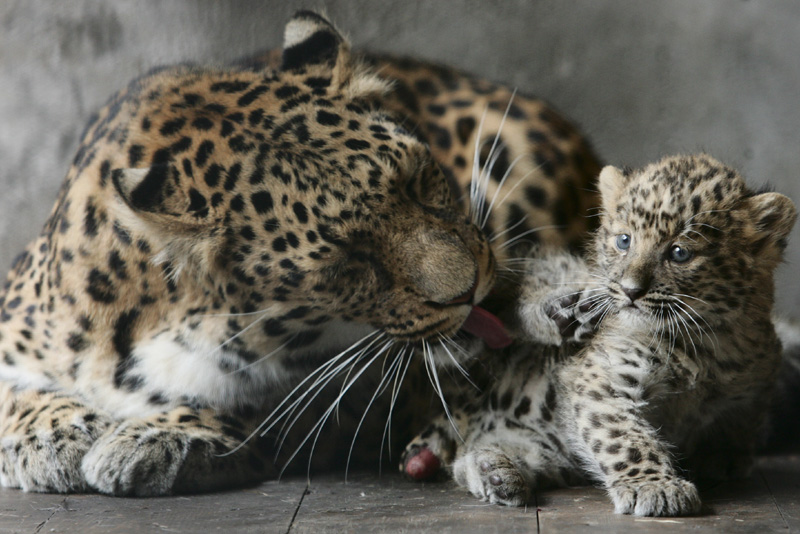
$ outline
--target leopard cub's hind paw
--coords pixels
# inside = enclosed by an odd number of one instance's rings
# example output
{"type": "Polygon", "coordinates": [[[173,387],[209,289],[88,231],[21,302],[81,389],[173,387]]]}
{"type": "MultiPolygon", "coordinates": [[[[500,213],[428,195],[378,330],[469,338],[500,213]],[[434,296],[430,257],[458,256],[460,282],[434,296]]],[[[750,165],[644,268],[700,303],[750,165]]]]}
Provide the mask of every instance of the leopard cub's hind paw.
{"type": "Polygon", "coordinates": [[[530,496],[530,487],[514,463],[502,452],[488,448],[470,452],[458,458],[453,467],[455,479],[459,484],[467,489],[475,496],[487,502],[512,506],[521,506],[528,503],[530,496]]]}

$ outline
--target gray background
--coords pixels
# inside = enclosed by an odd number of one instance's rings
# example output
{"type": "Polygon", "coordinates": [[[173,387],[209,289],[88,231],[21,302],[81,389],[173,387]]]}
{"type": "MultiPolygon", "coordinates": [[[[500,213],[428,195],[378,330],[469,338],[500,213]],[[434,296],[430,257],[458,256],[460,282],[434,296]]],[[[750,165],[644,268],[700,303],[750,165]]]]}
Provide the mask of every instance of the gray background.
{"type": "MultiPolygon", "coordinates": [[[[283,23],[298,8],[324,9],[357,47],[418,56],[452,64],[547,99],[582,126],[606,162],[636,166],[670,153],[705,150],[741,170],[754,186],[769,181],[776,189],[800,201],[798,130],[800,122],[800,2],[794,0],[596,0],[330,1],[114,0],[0,0],[0,271],[40,229],[75,150],[85,119],[114,91],[151,66],[184,60],[220,62],[280,44],[283,23]]],[[[794,230],[787,263],[779,273],[778,308],[800,317],[800,231],[794,230]]]]}

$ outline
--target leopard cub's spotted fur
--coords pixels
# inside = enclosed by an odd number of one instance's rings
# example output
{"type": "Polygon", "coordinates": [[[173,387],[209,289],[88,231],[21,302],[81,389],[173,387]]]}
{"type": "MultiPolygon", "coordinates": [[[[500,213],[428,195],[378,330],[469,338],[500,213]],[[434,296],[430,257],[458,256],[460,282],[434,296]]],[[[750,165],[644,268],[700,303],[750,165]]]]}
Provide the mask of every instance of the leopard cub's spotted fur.
{"type": "Polygon", "coordinates": [[[409,446],[407,458],[424,446],[451,463],[455,481],[486,501],[522,505],[532,489],[574,483],[583,478],[598,480],[607,489],[617,512],[644,515],[679,515],[697,513],[701,502],[692,479],[718,479],[747,473],[780,360],[780,344],[770,319],[773,302],[773,271],[779,262],[797,212],[789,199],[777,193],[752,193],[737,173],[706,155],[668,158],[632,173],[607,166],[599,178],[604,213],[588,261],[562,253],[538,253],[528,267],[529,294],[523,296],[517,315],[524,330],[540,342],[507,350],[506,360],[491,387],[474,403],[465,394],[452,418],[461,440],[444,420],[409,446]],[[588,287],[575,311],[579,322],[591,315],[605,314],[595,335],[584,347],[546,344],[552,322],[537,296],[537,289],[565,283],[572,290],[588,287]]]}

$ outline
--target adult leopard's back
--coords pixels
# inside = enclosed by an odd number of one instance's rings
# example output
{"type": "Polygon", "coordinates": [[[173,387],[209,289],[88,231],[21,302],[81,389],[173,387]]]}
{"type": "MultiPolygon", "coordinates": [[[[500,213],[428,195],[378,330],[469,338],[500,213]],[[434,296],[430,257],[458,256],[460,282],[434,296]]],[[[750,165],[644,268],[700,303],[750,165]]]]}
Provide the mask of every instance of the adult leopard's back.
{"type": "MultiPolygon", "coordinates": [[[[254,439],[233,455],[218,457],[241,443],[296,383],[327,364],[345,372],[385,354],[408,356],[422,340],[434,343],[458,330],[472,307],[487,295],[495,281],[496,262],[511,248],[498,245],[536,226],[560,226],[539,234],[546,243],[577,242],[587,223],[578,214],[593,201],[580,193],[597,169],[593,155],[574,129],[538,101],[515,97],[500,135],[506,150],[484,153],[498,179],[511,170],[487,223],[499,237],[492,244],[467,213],[461,193],[468,187],[477,135],[495,138],[511,96],[509,91],[440,67],[388,59],[354,60],[347,43],[326,20],[310,12],[299,12],[288,24],[279,66],[270,67],[274,53],[229,68],[167,67],[136,80],[111,100],[90,123],[45,229],[16,262],[8,278],[0,314],[0,437],[0,481],[5,485],[40,491],[72,491],[90,488],[109,493],[147,495],[216,488],[274,474],[271,443],[254,439]]],[[[361,415],[342,410],[339,432],[346,437],[361,415]]],[[[375,385],[366,379],[352,388],[355,397],[371,396],[375,385]]],[[[312,415],[310,425],[297,424],[300,440],[317,419],[312,415]]],[[[490,201],[500,181],[488,184],[490,201]]]]}

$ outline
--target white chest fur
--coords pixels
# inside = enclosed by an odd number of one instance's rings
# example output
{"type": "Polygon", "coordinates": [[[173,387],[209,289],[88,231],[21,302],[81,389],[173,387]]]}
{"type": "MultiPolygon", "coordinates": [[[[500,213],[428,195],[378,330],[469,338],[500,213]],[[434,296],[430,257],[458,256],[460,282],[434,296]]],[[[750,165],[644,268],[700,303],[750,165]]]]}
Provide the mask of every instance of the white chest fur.
{"type": "Polygon", "coordinates": [[[119,417],[136,416],[159,411],[186,401],[209,406],[221,411],[229,411],[246,406],[259,407],[271,397],[280,398],[291,390],[297,378],[293,361],[313,356],[313,361],[325,362],[329,357],[334,357],[374,330],[370,326],[338,323],[329,325],[313,345],[290,351],[286,342],[278,341],[257,351],[249,351],[251,358],[247,361],[229,345],[222,345],[204,338],[199,330],[176,333],[172,331],[163,332],[134,346],[126,374],[142,385],[138,395],[112,395],[106,408],[119,417]],[[153,404],[152,396],[165,400],[168,406],[153,404]]]}

